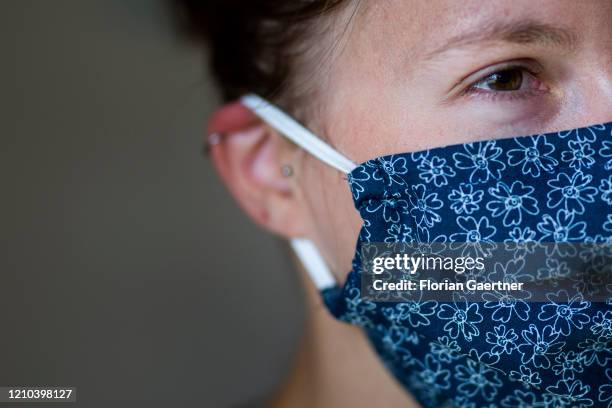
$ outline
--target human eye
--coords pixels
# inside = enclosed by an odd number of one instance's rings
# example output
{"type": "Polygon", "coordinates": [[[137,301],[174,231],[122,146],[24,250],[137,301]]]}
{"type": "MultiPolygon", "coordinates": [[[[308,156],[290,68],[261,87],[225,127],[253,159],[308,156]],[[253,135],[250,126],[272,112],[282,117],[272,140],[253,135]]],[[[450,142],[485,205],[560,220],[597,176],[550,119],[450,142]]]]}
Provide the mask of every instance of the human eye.
{"type": "Polygon", "coordinates": [[[473,97],[472,96],[496,99],[502,98],[507,99],[525,98],[535,96],[547,92],[548,88],[545,84],[539,77],[542,71],[540,66],[536,63],[522,62],[513,62],[494,65],[481,70],[469,76],[463,81],[464,87],[460,95],[473,97]]]}

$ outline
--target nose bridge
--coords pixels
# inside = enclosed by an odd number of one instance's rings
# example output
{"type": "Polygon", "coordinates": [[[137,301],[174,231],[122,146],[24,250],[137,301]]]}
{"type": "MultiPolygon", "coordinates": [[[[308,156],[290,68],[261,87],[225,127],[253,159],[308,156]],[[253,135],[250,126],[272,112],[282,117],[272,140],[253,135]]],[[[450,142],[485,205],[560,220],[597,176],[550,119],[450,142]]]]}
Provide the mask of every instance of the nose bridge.
{"type": "Polygon", "coordinates": [[[593,40],[590,55],[592,71],[592,78],[590,82],[593,86],[589,91],[589,95],[587,95],[587,102],[592,112],[603,119],[599,121],[612,120],[612,24],[608,24],[612,19],[612,2],[607,2],[600,10],[601,13],[599,23],[592,26],[593,34],[593,40]]]}
{"type": "Polygon", "coordinates": [[[589,117],[592,123],[612,120],[612,23],[612,0],[594,0],[590,7],[580,9],[585,12],[584,18],[585,23],[575,28],[581,38],[579,52],[575,55],[579,59],[576,66],[582,97],[583,114],[589,117]]]}
{"type": "Polygon", "coordinates": [[[609,55],[600,57],[599,63],[594,67],[594,72],[592,72],[592,78],[590,82],[592,85],[588,90],[587,99],[587,109],[595,116],[599,118],[597,122],[612,120],[612,49],[609,55]]]}
{"type": "Polygon", "coordinates": [[[608,72],[600,78],[598,78],[598,95],[601,99],[600,107],[603,109],[603,113],[609,113],[612,117],[612,63],[609,67],[608,72]]]}
{"type": "Polygon", "coordinates": [[[588,122],[592,123],[601,122],[606,122],[612,120],[612,40],[601,40],[590,47],[588,52],[582,53],[584,71],[579,74],[581,78],[579,82],[582,90],[583,110],[584,114],[588,116],[588,122]]]}

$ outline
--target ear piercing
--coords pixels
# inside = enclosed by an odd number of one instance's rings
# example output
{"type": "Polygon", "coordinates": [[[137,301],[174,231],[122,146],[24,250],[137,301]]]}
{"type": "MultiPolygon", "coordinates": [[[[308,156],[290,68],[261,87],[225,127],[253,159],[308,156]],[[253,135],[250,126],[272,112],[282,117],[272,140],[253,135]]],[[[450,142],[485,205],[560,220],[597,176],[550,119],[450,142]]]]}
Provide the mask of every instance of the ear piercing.
{"type": "Polygon", "coordinates": [[[281,167],[281,173],[283,177],[290,177],[294,174],[294,170],[292,166],[287,164],[286,164],[281,167]]]}
{"type": "Polygon", "coordinates": [[[219,144],[221,140],[222,134],[217,132],[214,132],[208,136],[208,142],[210,145],[214,145],[219,144]]]}
{"type": "MultiPolygon", "coordinates": [[[[209,154],[213,146],[217,145],[221,143],[224,136],[224,134],[219,132],[214,132],[209,134],[206,139],[204,143],[203,152],[206,156],[209,154]]],[[[294,176],[294,170],[292,166],[288,164],[281,165],[281,172],[282,176],[288,178],[294,176]]]]}
{"type": "Polygon", "coordinates": [[[207,155],[210,153],[212,146],[217,145],[221,142],[223,137],[223,133],[217,132],[215,132],[208,135],[204,144],[203,153],[207,155]]]}

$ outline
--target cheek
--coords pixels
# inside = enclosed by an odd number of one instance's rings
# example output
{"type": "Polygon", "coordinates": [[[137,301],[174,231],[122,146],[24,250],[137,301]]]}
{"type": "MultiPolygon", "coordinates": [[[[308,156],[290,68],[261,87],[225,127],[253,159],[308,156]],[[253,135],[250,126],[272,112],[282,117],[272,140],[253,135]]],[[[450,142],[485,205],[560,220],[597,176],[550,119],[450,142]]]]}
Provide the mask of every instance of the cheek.
{"type": "Polygon", "coordinates": [[[559,98],[555,95],[550,95],[519,100],[500,101],[493,103],[475,98],[466,102],[460,111],[451,111],[448,116],[450,121],[460,128],[467,129],[464,133],[469,136],[469,130],[479,130],[478,134],[474,140],[465,140],[469,142],[480,139],[479,135],[487,136],[492,139],[503,137],[519,136],[534,133],[550,125],[559,113],[560,105],[559,98]]]}
{"type": "Polygon", "coordinates": [[[359,213],[355,208],[346,178],[337,171],[308,158],[305,164],[304,181],[304,196],[308,206],[310,222],[310,232],[318,248],[324,256],[340,285],[342,285],[351,267],[357,239],[362,223],[359,213]]]}

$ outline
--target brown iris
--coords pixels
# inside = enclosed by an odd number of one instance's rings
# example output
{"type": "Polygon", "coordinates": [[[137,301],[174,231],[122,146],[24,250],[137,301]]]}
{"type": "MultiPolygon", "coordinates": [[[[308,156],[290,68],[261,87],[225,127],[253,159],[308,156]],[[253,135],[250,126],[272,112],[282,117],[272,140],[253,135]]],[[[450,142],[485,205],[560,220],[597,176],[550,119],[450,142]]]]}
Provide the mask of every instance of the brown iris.
{"type": "Polygon", "coordinates": [[[523,73],[520,69],[513,68],[496,72],[490,75],[483,81],[487,88],[496,91],[515,91],[520,89],[523,81],[523,73]]]}

